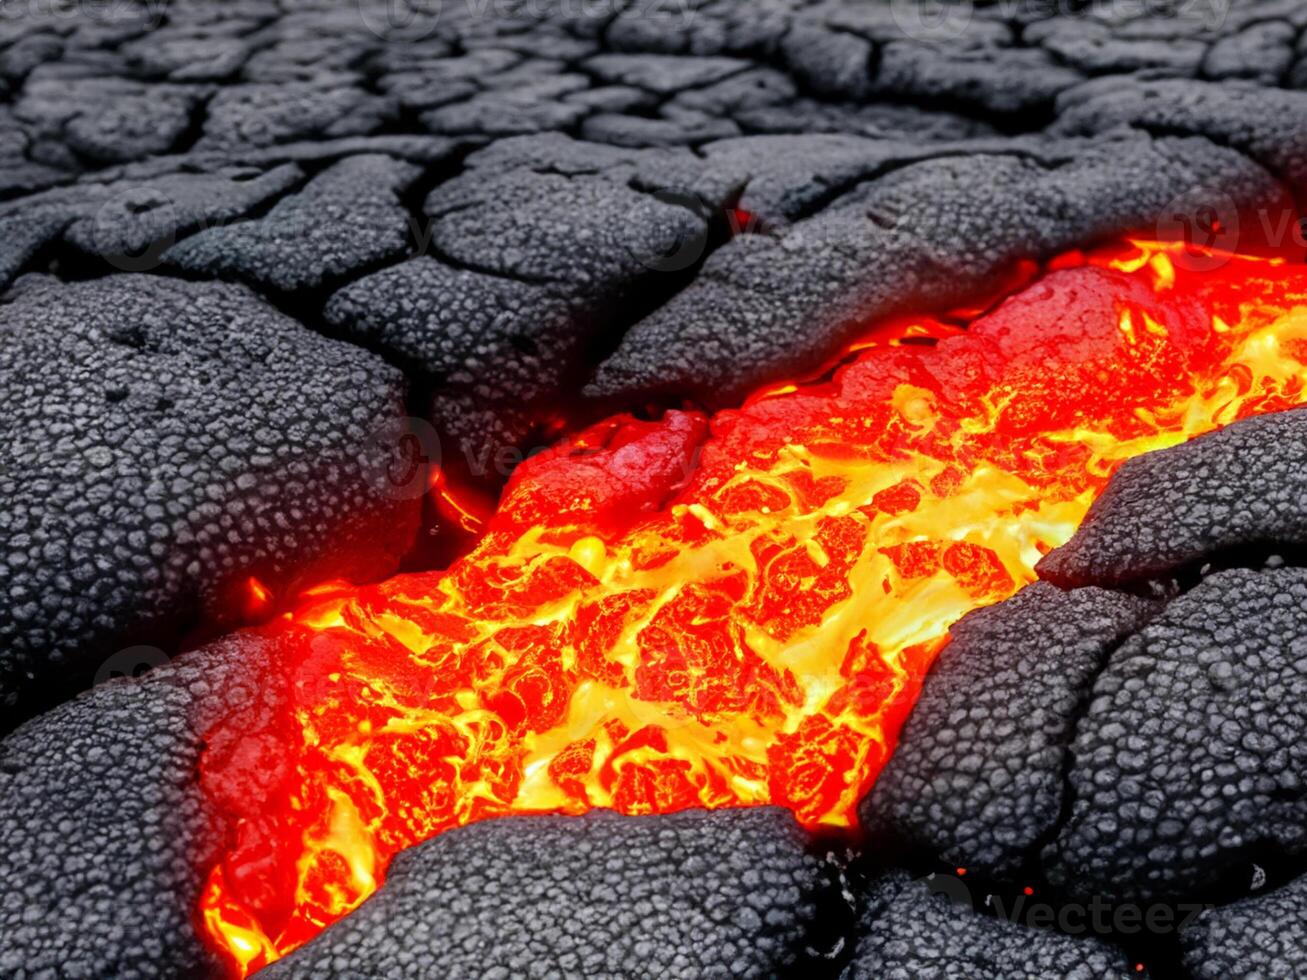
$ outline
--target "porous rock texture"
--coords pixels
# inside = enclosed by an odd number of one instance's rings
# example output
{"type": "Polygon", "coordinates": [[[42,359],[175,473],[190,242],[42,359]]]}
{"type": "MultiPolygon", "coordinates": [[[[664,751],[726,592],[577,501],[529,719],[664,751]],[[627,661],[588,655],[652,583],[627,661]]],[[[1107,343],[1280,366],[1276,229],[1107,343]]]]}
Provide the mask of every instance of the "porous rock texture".
{"type": "Polygon", "coordinates": [[[862,911],[851,959],[841,975],[841,980],[952,980],[956,978],[1058,978],[1062,980],[1122,980],[1139,976],[1122,951],[1098,939],[1075,938],[1049,929],[1035,928],[976,912],[969,890],[958,877],[932,876],[913,879],[904,872],[892,872],[870,884],[862,896],[862,911]]]}
{"type": "Polygon", "coordinates": [[[0,596],[0,703],[11,720],[23,710],[25,698],[89,686],[102,662],[119,647],[172,640],[199,620],[216,626],[239,621],[251,576],[275,593],[337,574],[367,578],[393,570],[416,526],[416,501],[395,493],[387,476],[407,452],[397,430],[403,417],[403,378],[373,355],[311,332],[242,286],[145,276],[118,275],[69,284],[47,276],[26,277],[8,294],[0,324],[0,429],[6,463],[0,471],[0,596]]]}
{"type": "Polygon", "coordinates": [[[1299,877],[1286,885],[1221,907],[1203,910],[1181,934],[1185,967],[1196,980],[1222,980],[1235,976],[1256,980],[1274,980],[1281,977],[1296,977],[1307,974],[1307,877],[1299,877]]]}
{"type": "Polygon", "coordinates": [[[452,831],[404,853],[394,863],[387,882],[373,899],[332,929],[265,971],[268,978],[392,978],[412,980],[438,976],[648,978],[767,978],[800,969],[806,940],[836,888],[837,875],[808,849],[808,842],[788,811],[769,807],[743,810],[687,811],[658,818],[625,817],[609,811],[593,811],[580,817],[516,817],[478,823],[452,831]]]}
{"type": "MultiPolygon", "coordinates": [[[[407,374],[406,409],[434,425],[442,463],[491,489],[566,416],[685,401],[727,406],[758,383],[818,366],[874,316],[946,306],[987,288],[1009,265],[1119,233],[1218,212],[1226,236],[1281,230],[1301,172],[1307,103],[1297,37],[1306,15],[1285,0],[1238,1],[1216,14],[1198,9],[1062,12],[1059,5],[962,5],[931,17],[909,4],[742,2],[492,5],[294,4],[252,0],[221,8],[188,0],[103,5],[71,15],[30,5],[0,27],[0,287],[31,271],[56,275],[49,303],[118,273],[244,282],[306,327],[370,350],[407,374]]],[[[78,591],[113,591],[145,618],[185,618],[185,595],[152,591],[106,562],[78,591]]],[[[279,526],[302,545],[357,518],[343,505],[323,521],[307,512],[284,515],[279,526]]],[[[14,632],[31,597],[5,595],[0,630],[14,632]]],[[[326,419],[316,381],[306,380],[291,401],[326,419]]],[[[61,655],[55,629],[27,642],[36,661],[61,655]]],[[[112,652],[105,631],[73,640],[88,658],[112,652]]],[[[67,441],[51,445],[50,467],[79,466],[67,441]]],[[[155,540],[155,563],[183,562],[182,548],[155,540]]],[[[291,549],[278,559],[302,574],[313,556],[291,549]]],[[[61,374],[54,398],[85,402],[61,374]]],[[[200,564],[197,588],[213,589],[217,573],[200,564]]],[[[397,534],[372,556],[380,568],[397,534]]],[[[228,465],[264,473],[251,457],[228,465]]]]}
{"type": "Polygon", "coordinates": [[[1126,462],[1069,543],[1039,562],[1040,576],[1065,587],[1093,582],[1110,586],[1171,577],[1235,551],[1291,549],[1307,545],[1307,472],[1301,462],[1307,458],[1307,411],[1298,409],[1251,419],[1171,450],[1147,454],[1126,462]]]}
{"type": "Polygon", "coordinates": [[[1156,607],[1147,600],[1094,587],[1064,592],[1046,583],[1036,583],[1006,602],[969,614],[950,629],[950,642],[938,658],[896,750],[859,810],[868,831],[889,826],[941,859],[995,876],[1015,876],[1029,851],[1055,827],[1062,811],[1065,757],[1077,714],[1113,646],[1147,622],[1156,607]]]}
{"type": "Polygon", "coordinates": [[[1230,569],[1212,574],[1169,606],[1115,652],[1094,686],[1074,744],[1068,784],[1075,797],[1070,812],[1046,858],[1052,877],[1082,891],[1145,898],[1181,896],[1211,882],[1257,847],[1292,856],[1307,850],[1307,753],[1301,735],[1307,725],[1307,570],[1294,568],[1230,569]]]}
{"type": "MultiPolygon", "coordinates": [[[[204,746],[201,735],[226,712],[272,702],[278,695],[275,671],[268,671],[270,650],[264,642],[239,634],[137,678],[117,677],[25,724],[0,743],[0,876],[6,885],[0,896],[0,975],[16,978],[155,978],[218,975],[220,965],[196,937],[194,913],[208,868],[219,858],[229,829],[216,817],[195,777],[204,746]]],[[[120,665],[126,674],[135,666],[130,657],[120,665]]]]}
{"type": "Polygon", "coordinates": [[[1049,555],[1046,565],[1068,569],[1098,548],[1116,559],[1082,565],[1069,592],[1041,581],[998,606],[971,614],[954,627],[953,640],[934,666],[895,754],[860,810],[880,850],[904,843],[1009,888],[1037,881],[1055,904],[1177,908],[1186,969],[1196,976],[1297,976],[1305,967],[1296,934],[1307,854],[1303,734],[1307,729],[1307,572],[1266,548],[1280,541],[1292,555],[1305,450],[1296,433],[1305,416],[1297,410],[1243,421],[1179,446],[1145,455],[1121,468],[1073,541],[1049,555]],[[1238,539],[1257,546],[1231,557],[1224,525],[1238,509],[1238,539]],[[1150,563],[1121,574],[1142,553],[1150,563]],[[1188,910],[1214,905],[1190,922],[1188,910]],[[1125,578],[1139,594],[1116,589],[1125,578]]]}
{"type": "MultiPolygon", "coordinates": [[[[233,592],[255,576],[276,594],[319,577],[383,575],[415,539],[417,502],[388,481],[405,467],[405,413],[435,425],[444,459],[492,487],[563,415],[681,404],[730,405],[756,384],[818,366],[873,317],[939,310],[984,292],[1013,264],[1115,235],[1219,228],[1219,245],[1286,244],[1307,177],[1307,8],[1295,0],[1126,4],[773,2],[542,4],[207,3],[29,4],[0,18],[0,617],[0,726],[95,679],[115,649],[224,625],[242,613],[233,592]]],[[[879,790],[862,808],[875,835],[999,878],[1039,874],[1070,896],[1211,895],[1220,903],[1182,936],[1194,976],[1301,974],[1301,944],[1290,941],[1300,857],[1299,572],[1260,564],[1300,544],[1301,421],[1287,416],[1244,424],[1125,468],[1074,541],[1040,568],[1049,582],[959,625],[879,790]],[[1242,902],[1232,884],[1269,856],[1285,879],[1242,902]],[[1204,565],[1254,565],[1201,577],[1204,565]]],[[[228,698],[275,696],[246,640],[217,644],[138,680],[116,680],[29,723],[0,743],[0,881],[0,973],[9,976],[204,976],[216,971],[193,935],[193,900],[222,835],[193,782],[202,735],[228,698]]],[[[675,840],[702,859],[684,874],[729,899],[708,916],[740,973],[778,971],[800,954],[810,906],[789,907],[812,871],[794,828],[743,813],[660,819],[517,820],[460,831],[401,858],[393,881],[372,901],[278,969],[413,971],[409,937],[433,932],[411,896],[450,881],[441,854],[499,848],[522,857],[506,874],[576,875],[572,825],[599,854],[614,840],[675,840]],[[746,858],[776,874],[776,887],[754,889],[746,858]],[[413,915],[409,935],[375,921],[413,915]]],[[[1119,976],[1121,957],[1100,943],[938,908],[893,872],[859,897],[864,919],[841,952],[843,967],[875,976],[1119,976]]],[[[662,934],[628,947],[608,932],[586,951],[537,937],[541,960],[567,975],[573,954],[622,974],[631,962],[704,976],[725,960],[671,961],[662,934]]],[[[687,897],[654,843],[620,848],[628,895],[651,876],[687,897]]],[[[543,890],[522,916],[556,916],[543,890]]]]}

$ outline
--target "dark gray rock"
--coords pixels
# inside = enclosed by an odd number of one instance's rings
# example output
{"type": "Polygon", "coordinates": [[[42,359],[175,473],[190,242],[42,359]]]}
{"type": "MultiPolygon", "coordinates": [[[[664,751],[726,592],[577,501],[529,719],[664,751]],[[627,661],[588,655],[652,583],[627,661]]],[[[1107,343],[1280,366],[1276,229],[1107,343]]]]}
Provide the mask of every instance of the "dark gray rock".
{"type": "Polygon", "coordinates": [[[665,816],[626,817],[602,810],[579,817],[534,816],[499,819],[452,830],[395,858],[383,889],[352,914],[265,972],[267,978],[349,977],[353,980],[448,977],[742,978],[770,978],[796,967],[834,879],[821,860],[807,853],[808,841],[789,813],[774,807],[739,810],[687,811],[665,816]]]}
{"type": "Polygon", "coordinates": [[[29,77],[14,108],[15,117],[31,125],[34,133],[63,142],[74,154],[100,165],[140,159],[172,150],[190,127],[192,113],[208,94],[201,89],[170,85],[152,85],[110,77],[67,78],[51,72],[29,77]]]}
{"type": "Polygon", "coordinates": [[[718,57],[683,57],[655,54],[602,54],[586,60],[582,66],[606,83],[626,85],[664,95],[668,95],[719,82],[750,67],[750,63],[741,59],[718,57]]]}
{"type": "Polygon", "coordinates": [[[1279,888],[1220,907],[1204,910],[1181,934],[1184,965],[1195,980],[1225,980],[1235,976],[1252,980],[1276,980],[1307,975],[1307,878],[1300,877],[1279,888]]]}
{"type": "Polygon", "coordinates": [[[868,41],[853,34],[829,30],[813,25],[798,24],[786,33],[779,46],[780,55],[798,82],[808,90],[822,96],[841,100],[862,101],[870,94],[873,58],[873,47],[868,41]]]}
{"type": "Polygon", "coordinates": [[[346,338],[385,352],[389,358],[409,366],[432,392],[431,418],[446,441],[444,451],[461,458],[473,475],[494,482],[509,475],[496,458],[499,451],[520,445],[556,401],[564,383],[578,376],[585,340],[593,324],[581,303],[569,300],[563,290],[495,275],[454,268],[428,257],[421,257],[365,277],[337,292],[328,303],[324,315],[346,338]]]}
{"type": "Polygon", "coordinates": [[[205,876],[221,855],[228,829],[211,809],[196,779],[205,731],[227,711],[269,704],[277,691],[264,642],[239,634],[162,667],[159,651],[125,651],[115,665],[125,674],[146,663],[159,667],[138,681],[120,676],[26,724],[0,742],[0,873],[6,885],[0,897],[0,973],[7,977],[128,978],[132,979],[219,976],[219,965],[197,935],[195,913],[205,876]]]}
{"type": "Polygon", "coordinates": [[[1161,37],[1120,35],[1107,24],[1073,16],[1063,16],[1032,24],[1023,32],[1027,43],[1038,44],[1064,62],[1089,75],[1135,72],[1145,70],[1162,70],[1169,73],[1192,76],[1197,73],[1209,46],[1200,38],[1174,34],[1161,37]]]}
{"type": "Polygon", "coordinates": [[[1145,623],[1155,610],[1149,601],[1094,588],[1063,592],[1046,583],[1034,583],[1008,601],[970,614],[950,629],[950,641],[933,666],[892,757],[858,810],[864,828],[890,831],[952,864],[996,877],[1013,878],[1055,828],[1063,807],[1063,776],[1078,713],[1111,648],[1145,623]]]}
{"type": "Polygon", "coordinates": [[[1216,41],[1208,51],[1203,63],[1203,74],[1212,79],[1239,78],[1254,80],[1267,85],[1277,84],[1286,74],[1293,62],[1293,43],[1298,33],[1294,26],[1284,21],[1266,21],[1253,24],[1241,31],[1216,41]]]}
{"type": "Polygon", "coordinates": [[[802,134],[843,133],[870,137],[921,140],[945,140],[992,136],[996,131],[990,123],[959,114],[937,110],[928,111],[911,106],[880,103],[831,103],[802,97],[780,103],[739,109],[734,115],[740,125],[749,132],[802,134]]]}
{"type": "Polygon", "coordinates": [[[1217,83],[1174,79],[1143,80],[1132,77],[1104,77],[1067,91],[1058,103],[1058,117],[1052,131],[1077,136],[1101,133],[1124,125],[1167,134],[1196,134],[1233,147],[1255,159],[1295,187],[1307,184],[1307,93],[1285,91],[1237,81],[1217,83]]]}
{"type": "Polygon", "coordinates": [[[1153,223],[1162,209],[1205,198],[1196,188],[1217,188],[1244,207],[1282,207],[1282,192],[1269,174],[1239,154],[1203,140],[1134,138],[1112,143],[1085,143],[929,160],[895,169],[774,236],[753,234],[737,237],[711,255],[690,285],[629,330],[615,353],[600,366],[587,394],[624,402],[687,392],[713,406],[731,404],[768,379],[813,370],[872,319],[896,313],[946,307],[979,290],[1016,259],[1050,255],[1132,226],[1153,223]]]}
{"type": "Polygon", "coordinates": [[[840,980],[1032,980],[1056,977],[1060,980],[1124,980],[1140,977],[1121,951],[1096,938],[1070,936],[989,916],[978,910],[983,895],[972,896],[960,878],[911,879],[903,872],[893,872],[872,883],[861,898],[863,905],[853,955],[840,980]]]}
{"type": "Polygon", "coordinates": [[[7,286],[42,248],[58,239],[73,219],[74,209],[63,199],[52,195],[45,203],[28,202],[23,208],[0,208],[0,287],[7,286]]]}
{"type": "Polygon", "coordinates": [[[0,311],[0,502],[0,702],[7,712],[40,693],[68,693],[90,684],[102,659],[123,645],[169,641],[198,620],[227,625],[243,615],[247,577],[256,576],[275,594],[328,578],[379,575],[392,570],[414,535],[417,505],[387,482],[386,467],[400,461],[403,379],[370,353],[314,335],[239,286],[123,276],[76,284],[38,277],[22,280],[0,311]]]}
{"type": "Polygon", "coordinates": [[[1094,685],[1089,708],[1079,725],[1068,777],[1072,803],[1067,821],[1044,854],[1050,880],[1080,894],[1120,898],[1185,898],[1234,875],[1247,881],[1258,851],[1298,854],[1307,849],[1307,751],[1301,736],[1307,721],[1307,570],[1281,568],[1260,570],[1235,569],[1214,573],[1176,600],[1115,652],[1094,685]]]}
{"type": "Polygon", "coordinates": [[[1068,543],[1045,557],[1038,565],[1040,576],[1062,585],[1118,585],[1154,578],[1166,579],[1237,548],[1279,548],[1307,544],[1307,513],[1302,506],[1307,492],[1303,461],[1307,456],[1307,412],[1296,410],[1248,419],[1180,445],[1126,461],[1068,543]]]}
{"type": "Polygon", "coordinates": [[[668,107],[662,111],[662,118],[606,113],[597,114],[585,120],[580,131],[584,139],[621,146],[642,147],[683,146],[739,135],[740,127],[733,121],[697,111],[668,107]]]}
{"type": "Polygon", "coordinates": [[[203,135],[195,148],[202,150],[224,149],[230,152],[311,138],[328,138],[364,135],[374,132],[393,115],[394,107],[389,99],[368,92],[355,84],[356,79],[347,74],[309,81],[295,80],[244,84],[220,89],[209,103],[203,125],[203,135]]]}
{"type": "Polygon", "coordinates": [[[985,112],[1028,120],[1052,109],[1054,101],[1060,93],[1083,80],[1083,75],[1057,61],[1046,52],[1036,49],[984,48],[971,52],[951,53],[946,59],[936,47],[910,42],[895,42],[885,46],[880,54],[871,91],[875,93],[943,102],[975,108],[985,112]]]}
{"type": "Polygon", "coordinates": [[[572,128],[588,114],[585,106],[557,100],[551,97],[533,97],[528,93],[510,93],[493,92],[477,94],[467,100],[436,108],[422,114],[421,119],[423,126],[432,133],[459,135],[510,136],[572,128]]]}
{"type": "Polygon", "coordinates": [[[662,260],[701,240],[707,231],[704,218],[681,204],[631,190],[619,177],[563,174],[522,169],[488,175],[475,169],[441,185],[428,197],[425,208],[432,220],[431,243],[435,253],[468,268],[527,281],[556,283],[579,295],[602,296],[644,280],[655,289],[662,260]]]}
{"type": "Polygon", "coordinates": [[[172,247],[164,255],[165,262],[204,277],[241,280],[282,293],[313,289],[400,256],[417,245],[408,210],[400,204],[400,195],[421,173],[416,166],[379,155],[366,155],[346,158],[310,181],[300,192],[280,200],[265,217],[252,221],[203,230],[172,247]]]}
{"type": "Polygon", "coordinates": [[[154,176],[84,183],[64,195],[74,202],[68,210],[73,216],[64,235],[66,242],[86,255],[100,259],[118,271],[146,271],[156,269],[165,250],[183,236],[199,229],[234,221],[281,194],[303,178],[299,167],[288,164],[262,171],[255,167],[225,166],[210,172],[166,171],[154,176]]]}

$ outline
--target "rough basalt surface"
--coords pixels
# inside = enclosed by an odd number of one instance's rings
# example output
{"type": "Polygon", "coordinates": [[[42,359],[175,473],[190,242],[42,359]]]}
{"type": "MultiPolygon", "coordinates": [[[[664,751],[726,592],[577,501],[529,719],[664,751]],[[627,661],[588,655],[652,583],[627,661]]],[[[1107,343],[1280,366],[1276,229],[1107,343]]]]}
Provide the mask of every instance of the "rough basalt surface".
{"type": "Polygon", "coordinates": [[[1185,962],[1193,976],[1293,976],[1302,970],[1300,947],[1292,940],[1301,903],[1303,854],[1307,851],[1302,734],[1307,728],[1307,572],[1261,550],[1274,541],[1294,544],[1300,470],[1307,455],[1295,434],[1304,416],[1295,411],[1238,422],[1216,434],[1143,456],[1122,467],[1074,540],[1045,560],[1054,569],[1101,549],[1117,559],[1090,566],[1076,581],[1089,584],[1065,592],[1041,581],[1006,602],[963,618],[931,672],[895,754],[860,811],[875,834],[915,845],[933,858],[1014,889],[1033,881],[1052,886],[1050,901],[1149,909],[1162,902],[1177,907],[1185,962]],[[1179,540],[1181,556],[1161,571],[1225,552],[1221,514],[1247,514],[1239,533],[1255,545],[1247,567],[1203,568],[1154,587],[1151,599],[1108,588],[1136,553],[1174,556],[1167,543],[1179,540]],[[1190,922],[1186,912],[1205,903],[1215,906],[1190,922]],[[984,732],[987,752],[978,751],[973,737],[984,732]],[[1064,666],[1057,672],[1044,670],[1048,657],[1064,666]],[[1137,538],[1160,531],[1152,546],[1137,538]]]}
{"type": "Polygon", "coordinates": [[[238,635],[167,665],[159,650],[126,651],[114,664],[119,676],[145,666],[158,667],[141,680],[120,676],[22,726],[0,743],[0,876],[6,885],[0,896],[0,974],[6,977],[161,978],[218,975],[219,965],[196,936],[194,911],[206,873],[221,853],[228,829],[215,817],[195,776],[204,745],[200,736],[227,711],[268,703],[277,697],[276,672],[267,670],[270,652],[262,642],[238,635]]]}
{"type": "Polygon", "coordinates": [[[1246,882],[1247,860],[1256,848],[1291,856],[1307,850],[1307,747],[1300,736],[1307,725],[1307,570],[1294,568],[1234,569],[1214,573],[1176,600],[1115,652],[1095,683],[1074,744],[1068,784],[1074,799],[1065,823],[1045,858],[1053,879],[1078,891],[1131,898],[1177,897],[1195,893],[1234,866],[1246,882]]]}
{"type": "Polygon", "coordinates": [[[774,807],[743,810],[687,811],[663,817],[627,817],[599,810],[580,817],[516,817],[478,823],[452,831],[404,853],[394,862],[387,883],[371,900],[337,926],[265,971],[268,978],[371,978],[482,977],[769,978],[800,968],[807,936],[822,915],[821,904],[835,899],[836,875],[823,860],[808,853],[809,843],[788,812],[774,807]]]}
{"type": "Polygon", "coordinates": [[[903,872],[893,872],[871,883],[860,897],[863,906],[854,949],[840,980],[952,980],[956,978],[1059,978],[1063,980],[1122,980],[1139,976],[1122,951],[1094,937],[1074,937],[1044,928],[1035,928],[978,911],[968,887],[957,877],[933,876],[913,879],[903,872]]]}
{"type": "Polygon", "coordinates": [[[1301,877],[1282,887],[1238,901],[1223,907],[1204,910],[1181,934],[1184,966],[1196,980],[1222,980],[1235,976],[1256,980],[1307,975],[1307,878],[1301,877]]]}
{"type": "Polygon", "coordinates": [[[945,861],[994,876],[1015,876],[1034,847],[1055,828],[1063,807],[1066,752],[1075,732],[1075,719],[1111,649],[1152,617],[1154,602],[1093,587],[1065,593],[1046,583],[1035,583],[1007,602],[971,613],[950,629],[950,641],[932,668],[931,676],[901,736],[900,744],[860,808],[860,818],[868,831],[890,830],[945,861]]]}
{"type": "MultiPolygon", "coordinates": [[[[940,310],[987,292],[1012,264],[1129,231],[1166,236],[1206,227],[1222,246],[1294,246],[1307,166],[1307,8],[1295,0],[1123,5],[781,3],[424,4],[411,16],[389,3],[125,3],[24,6],[0,25],[0,420],[0,728],[148,654],[114,651],[243,618],[251,575],[278,594],[319,577],[384,575],[418,535],[404,430],[431,424],[441,445],[422,447],[493,489],[561,415],[734,402],[756,385],[818,366],[874,316],[940,310]]],[[[1054,880],[1064,894],[1208,896],[1218,903],[1181,937],[1192,975],[1290,976],[1303,971],[1297,934],[1301,842],[1300,571],[1281,567],[1302,545],[1302,420],[1296,413],[1243,425],[1125,466],[1073,541],[1040,566],[1047,583],[960,625],[876,794],[863,807],[871,828],[934,861],[1054,880]],[[1282,877],[1243,901],[1259,861],[1282,877]]],[[[640,820],[516,821],[465,830],[404,856],[390,886],[279,969],[404,976],[420,934],[452,965],[487,936],[562,973],[643,969],[690,974],[780,972],[804,947],[815,873],[794,829],[740,814],[640,820]],[[612,833],[629,896],[654,879],[682,898],[693,893],[663,858],[661,834],[701,858],[688,875],[723,900],[701,921],[713,939],[683,962],[672,955],[693,917],[672,922],[641,945],[610,929],[587,948],[563,946],[570,922],[512,947],[502,919],[474,917],[466,949],[443,946],[413,895],[452,882],[441,855],[464,849],[508,875],[576,875],[573,838],[607,855],[612,833]],[[707,827],[730,844],[705,851],[707,827]],[[755,890],[756,866],[777,878],[755,890]]],[[[81,977],[211,975],[190,918],[202,871],[222,842],[193,782],[200,734],[228,698],[273,697],[268,677],[245,671],[238,641],[65,703],[0,742],[0,881],[0,975],[81,977]]],[[[1119,976],[1121,957],[1106,946],[942,906],[892,874],[859,897],[864,918],[830,966],[858,976],[1119,976]]],[[[511,908],[527,922],[559,922],[545,891],[511,908]]]]}
{"type": "Polygon", "coordinates": [[[0,703],[11,726],[32,699],[89,686],[105,658],[122,646],[169,642],[199,621],[217,626],[240,621],[251,575],[275,593],[336,573],[362,578],[392,571],[415,531],[417,502],[394,492],[388,474],[403,463],[403,378],[370,353],[314,334],[242,286],[122,275],[74,284],[43,276],[25,279],[10,293],[0,321],[0,431],[6,463],[0,473],[0,703]]]}
{"type": "Polygon", "coordinates": [[[1069,543],[1040,561],[1039,575],[1064,587],[1094,583],[1115,586],[1152,579],[1165,580],[1236,551],[1268,553],[1307,545],[1307,472],[1301,462],[1307,458],[1307,411],[1295,410],[1251,419],[1170,450],[1152,453],[1126,461],[1069,543]]]}

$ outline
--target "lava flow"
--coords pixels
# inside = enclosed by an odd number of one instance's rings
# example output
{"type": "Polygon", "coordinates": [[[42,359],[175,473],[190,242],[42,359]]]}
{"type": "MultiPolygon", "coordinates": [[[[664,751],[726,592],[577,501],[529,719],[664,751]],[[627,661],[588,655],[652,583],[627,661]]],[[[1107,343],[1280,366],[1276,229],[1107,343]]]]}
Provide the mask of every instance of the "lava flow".
{"type": "Polygon", "coordinates": [[[928,666],[957,618],[1032,581],[1039,557],[1067,540],[1121,461],[1250,416],[1307,401],[1307,269],[1281,260],[1196,253],[1179,245],[1132,242],[1051,262],[1038,280],[965,328],[940,320],[904,321],[874,329],[822,378],[775,387],[715,416],[677,410],[654,422],[619,416],[573,436],[518,468],[478,548],[445,571],[405,575],[371,587],[324,587],[263,631],[280,652],[286,695],[279,711],[237,713],[211,730],[201,772],[206,792],[237,828],[222,861],[212,870],[198,911],[208,938],[241,977],[304,943],[375,891],[395,853],[451,827],[504,814],[611,808],[630,814],[771,803],[789,807],[805,825],[849,826],[857,803],[884,764],[928,666]]]}

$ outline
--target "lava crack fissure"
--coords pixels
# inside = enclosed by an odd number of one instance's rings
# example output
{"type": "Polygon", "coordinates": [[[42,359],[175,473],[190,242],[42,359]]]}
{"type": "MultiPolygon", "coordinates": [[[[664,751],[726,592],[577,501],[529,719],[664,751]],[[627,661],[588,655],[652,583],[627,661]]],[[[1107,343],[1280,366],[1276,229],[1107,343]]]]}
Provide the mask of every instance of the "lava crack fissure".
{"type": "Polygon", "coordinates": [[[1132,975],[1281,976],[1304,970],[1299,689],[1303,458],[1301,390],[1300,266],[1224,256],[1231,250],[1297,257],[1307,127],[1306,12],[1281,0],[1235,0],[1220,13],[978,4],[927,22],[903,4],[492,5],[452,4],[396,21],[394,5],[276,7],[252,0],[232,8],[121,3],[72,17],[31,4],[0,27],[0,727],[52,708],[0,741],[0,972],[7,976],[177,976],[268,968],[271,975],[657,974],[664,976],[1132,975]],[[1217,905],[1144,940],[1114,919],[1091,941],[1060,920],[1038,931],[1030,908],[1084,906],[1100,897],[1115,909],[1217,905]],[[1078,253],[1136,229],[1199,248],[1122,243],[1078,253]]]}
{"type": "MultiPolygon", "coordinates": [[[[611,809],[632,815],[769,803],[785,805],[808,828],[850,826],[857,805],[886,761],[927,668],[958,616],[1016,593],[1041,557],[1070,538],[1095,497],[1101,521],[1135,478],[1129,464],[1101,498],[1109,478],[1126,460],[1249,415],[1292,407],[1302,402],[1300,268],[1277,260],[1230,257],[1214,272],[1190,268],[1203,256],[1184,247],[1136,243],[1056,261],[1056,270],[963,330],[936,320],[887,326],[865,338],[827,381],[774,388],[711,418],[679,411],[655,422],[618,417],[575,435],[518,467],[479,546],[444,572],[407,575],[370,588],[324,588],[271,630],[289,686],[280,711],[231,714],[205,737],[204,788],[237,829],[232,847],[210,875],[201,905],[208,934],[245,972],[286,955],[309,964],[335,945],[304,942],[373,893],[395,853],[445,830],[507,814],[611,809]]],[[[1002,620],[1032,606],[1036,633],[993,634],[1015,657],[1013,681],[1043,674],[1040,707],[1004,722],[1000,678],[951,682],[991,728],[957,758],[953,793],[1006,766],[992,746],[1012,743],[1035,779],[1026,800],[1008,790],[979,813],[1005,828],[1006,849],[966,856],[997,877],[1020,871],[1070,810],[1048,852],[1066,848],[1083,792],[1076,765],[1094,753],[1077,746],[1072,764],[1054,748],[1074,738],[1078,704],[1092,717],[1114,664],[1149,632],[1158,601],[1092,588],[1062,592],[1045,583],[984,614],[1002,620]],[[1062,620],[1064,654],[1048,648],[1050,614],[1062,620]]],[[[975,671],[965,619],[913,724],[925,731],[905,749],[866,804],[866,823],[912,817],[944,783],[931,747],[934,699],[948,703],[952,659],[975,671]],[[896,781],[897,769],[913,772],[915,751],[934,763],[928,786],[896,781]]],[[[939,852],[977,816],[966,809],[962,826],[931,810],[925,823],[939,852]]],[[[1184,447],[1197,455],[1251,430],[1237,427],[1184,447]]],[[[1046,877],[1077,889],[1058,858],[1046,877]]],[[[1293,425],[1292,412],[1249,425],[1293,425]]]]}

